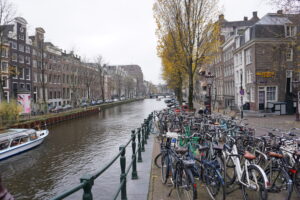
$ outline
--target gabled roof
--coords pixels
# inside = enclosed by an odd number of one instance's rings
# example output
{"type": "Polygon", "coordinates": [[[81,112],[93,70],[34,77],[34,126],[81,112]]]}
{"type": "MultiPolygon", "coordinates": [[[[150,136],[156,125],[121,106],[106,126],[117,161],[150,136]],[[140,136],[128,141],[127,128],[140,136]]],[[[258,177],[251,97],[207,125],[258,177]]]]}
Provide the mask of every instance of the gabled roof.
{"type": "Polygon", "coordinates": [[[254,24],[257,25],[282,25],[292,23],[288,18],[287,16],[280,14],[269,13],[267,14],[263,17],[256,23],[254,24]]]}

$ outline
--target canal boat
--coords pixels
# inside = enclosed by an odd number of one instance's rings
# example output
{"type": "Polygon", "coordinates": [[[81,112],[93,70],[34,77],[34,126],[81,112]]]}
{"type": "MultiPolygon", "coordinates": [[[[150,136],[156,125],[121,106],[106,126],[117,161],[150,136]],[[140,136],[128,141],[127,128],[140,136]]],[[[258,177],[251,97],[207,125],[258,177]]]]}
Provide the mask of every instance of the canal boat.
{"type": "Polygon", "coordinates": [[[33,148],[41,144],[46,137],[48,136],[49,132],[46,128],[46,130],[23,129],[22,129],[9,129],[4,132],[0,134],[0,160],[4,159],[9,157],[23,152],[33,148]]]}

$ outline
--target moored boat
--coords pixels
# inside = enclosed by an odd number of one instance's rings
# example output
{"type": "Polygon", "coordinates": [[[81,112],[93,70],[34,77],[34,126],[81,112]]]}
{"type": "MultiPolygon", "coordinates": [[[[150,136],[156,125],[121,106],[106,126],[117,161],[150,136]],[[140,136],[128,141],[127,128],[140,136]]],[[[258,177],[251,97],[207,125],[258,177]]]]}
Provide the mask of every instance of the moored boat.
{"type": "Polygon", "coordinates": [[[15,155],[33,148],[41,144],[45,138],[46,137],[47,137],[49,132],[46,128],[46,130],[23,129],[9,129],[4,132],[0,134],[0,160],[7,158],[11,156],[15,155]]]}

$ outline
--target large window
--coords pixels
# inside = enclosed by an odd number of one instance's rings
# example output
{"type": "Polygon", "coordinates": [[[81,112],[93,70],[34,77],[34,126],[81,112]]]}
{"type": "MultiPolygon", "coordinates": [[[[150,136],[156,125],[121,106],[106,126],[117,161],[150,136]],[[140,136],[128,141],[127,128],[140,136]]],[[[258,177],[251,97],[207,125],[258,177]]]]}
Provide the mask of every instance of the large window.
{"type": "Polygon", "coordinates": [[[19,55],[19,61],[20,63],[24,63],[24,56],[23,55],[19,55]]]}
{"type": "Polygon", "coordinates": [[[247,49],[249,50],[246,50],[246,64],[248,64],[252,63],[251,49],[247,49]]]}
{"type": "Polygon", "coordinates": [[[12,61],[18,62],[17,61],[17,54],[16,53],[12,53],[12,61]]]}
{"type": "Polygon", "coordinates": [[[30,61],[31,63],[30,58],[29,56],[26,56],[25,59],[26,64],[29,64],[30,66],[30,61]]]}
{"type": "Polygon", "coordinates": [[[19,44],[19,51],[24,52],[25,51],[24,48],[25,48],[23,44],[19,44]]]}
{"type": "Polygon", "coordinates": [[[25,53],[30,53],[30,46],[26,46],[25,51],[27,52],[25,53]]]}
{"type": "Polygon", "coordinates": [[[24,68],[19,68],[19,77],[20,79],[24,79],[24,68]]]}
{"type": "Polygon", "coordinates": [[[3,88],[8,88],[8,77],[7,76],[3,76],[2,79],[2,84],[3,88]]]}
{"type": "Polygon", "coordinates": [[[268,87],[266,88],[267,90],[267,101],[276,101],[277,100],[276,96],[278,96],[276,94],[277,90],[276,92],[276,87],[268,87]]]}
{"type": "Polygon", "coordinates": [[[12,48],[13,49],[17,49],[17,43],[13,41],[11,42],[12,48]]]}
{"type": "Polygon", "coordinates": [[[8,71],[8,63],[6,62],[2,62],[1,64],[1,68],[2,72],[1,70],[2,73],[5,72],[7,73],[8,71]]]}
{"type": "Polygon", "coordinates": [[[8,49],[3,47],[1,51],[3,52],[1,52],[2,56],[3,57],[7,58],[8,56],[8,49]]]}
{"type": "Polygon", "coordinates": [[[25,68],[25,76],[26,80],[30,80],[30,69],[29,68],[25,68]]]}
{"type": "Polygon", "coordinates": [[[287,37],[291,37],[296,36],[296,32],[297,32],[296,30],[296,26],[293,26],[289,25],[285,27],[286,38],[287,37]]]}

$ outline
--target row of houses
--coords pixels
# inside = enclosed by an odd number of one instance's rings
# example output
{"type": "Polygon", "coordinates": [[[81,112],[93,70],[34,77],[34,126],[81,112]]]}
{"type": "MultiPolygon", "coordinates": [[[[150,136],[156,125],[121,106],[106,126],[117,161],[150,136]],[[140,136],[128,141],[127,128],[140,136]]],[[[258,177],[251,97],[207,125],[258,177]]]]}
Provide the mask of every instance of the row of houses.
{"type": "Polygon", "coordinates": [[[17,17],[12,23],[1,27],[3,35],[1,38],[0,60],[1,66],[0,71],[1,97],[0,101],[9,101],[17,98],[18,94],[29,94],[31,103],[31,110],[36,111],[45,110],[44,107],[50,107],[61,106],[69,104],[75,107],[81,103],[93,100],[102,100],[116,98],[126,97],[130,98],[144,95],[145,88],[144,87],[143,73],[139,65],[108,66],[100,62],[96,63],[84,62],[80,56],[76,55],[73,51],[67,52],[59,48],[50,42],[44,41],[45,31],[42,27],[35,28],[35,34],[29,37],[27,29],[27,21],[21,17],[17,17]]]}
{"type": "Polygon", "coordinates": [[[202,90],[208,87],[210,88],[212,105],[215,108],[224,108],[241,109],[242,104],[244,109],[249,109],[255,111],[264,111],[272,109],[275,103],[285,104],[287,112],[291,113],[295,112],[297,97],[297,92],[300,91],[300,59],[299,48],[300,14],[285,14],[280,10],[275,13],[269,13],[261,18],[258,17],[257,12],[253,12],[253,16],[249,19],[246,17],[240,21],[227,21],[223,15],[219,16],[221,46],[218,51],[214,56],[214,61],[201,67],[197,78],[195,95],[197,101],[203,101],[208,93],[202,90]],[[212,85],[208,83],[204,75],[210,74],[213,79],[212,85]]]}

